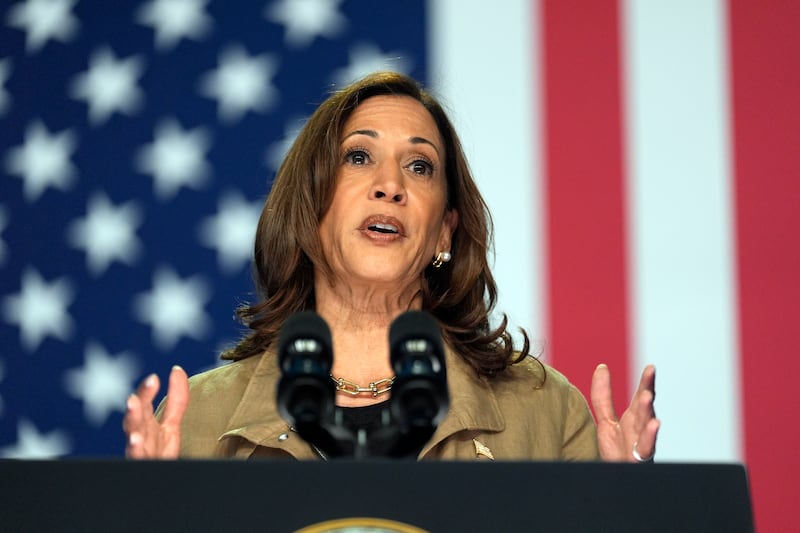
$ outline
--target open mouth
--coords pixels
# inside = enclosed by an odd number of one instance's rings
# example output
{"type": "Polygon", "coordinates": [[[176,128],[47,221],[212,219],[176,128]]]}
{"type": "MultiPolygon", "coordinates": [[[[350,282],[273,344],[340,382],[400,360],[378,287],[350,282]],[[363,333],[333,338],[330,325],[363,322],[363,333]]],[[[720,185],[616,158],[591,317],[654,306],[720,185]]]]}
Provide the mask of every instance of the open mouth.
{"type": "Polygon", "coordinates": [[[372,237],[380,240],[384,240],[401,237],[405,236],[405,229],[401,221],[392,216],[383,214],[375,214],[367,217],[358,228],[361,231],[372,235],[372,237]]]}
{"type": "Polygon", "coordinates": [[[372,224],[368,226],[368,230],[388,234],[398,234],[399,232],[398,228],[391,224],[387,224],[380,223],[376,224],[372,224]]]}

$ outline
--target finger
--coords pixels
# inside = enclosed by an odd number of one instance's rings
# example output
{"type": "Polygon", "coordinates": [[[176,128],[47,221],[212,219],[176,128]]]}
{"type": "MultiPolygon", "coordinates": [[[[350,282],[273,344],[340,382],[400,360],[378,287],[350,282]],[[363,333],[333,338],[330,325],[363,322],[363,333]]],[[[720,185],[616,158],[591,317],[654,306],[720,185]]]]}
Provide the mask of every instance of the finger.
{"type": "Polygon", "coordinates": [[[123,422],[124,429],[127,434],[126,455],[133,458],[144,458],[149,456],[147,450],[152,448],[158,438],[158,425],[152,413],[152,405],[143,403],[141,398],[137,394],[132,394],[128,399],[126,416],[123,422]]]}
{"type": "Polygon", "coordinates": [[[138,397],[131,393],[126,402],[126,411],[123,420],[122,428],[125,433],[129,435],[133,431],[137,429],[138,423],[136,419],[137,415],[133,410],[138,402],[138,397]]]}
{"type": "Polygon", "coordinates": [[[156,374],[150,374],[140,385],[135,394],[143,401],[143,403],[152,405],[157,393],[160,388],[160,380],[156,374]]]}
{"type": "Polygon", "coordinates": [[[655,417],[654,400],[654,396],[652,392],[648,390],[644,390],[635,397],[635,403],[637,417],[643,426],[648,421],[655,417]]]}
{"type": "Polygon", "coordinates": [[[146,457],[144,449],[142,434],[133,431],[128,437],[126,448],[126,456],[133,459],[141,459],[146,457]]]}
{"type": "Polygon", "coordinates": [[[147,441],[151,441],[158,436],[154,432],[156,423],[153,413],[153,401],[160,387],[160,380],[156,374],[151,374],[142,381],[136,392],[128,398],[126,408],[126,415],[123,421],[123,427],[128,437],[128,444],[126,448],[126,455],[135,458],[141,458],[146,457],[147,441]]]}
{"type": "Polygon", "coordinates": [[[606,364],[601,364],[597,366],[593,375],[590,393],[591,400],[598,422],[602,420],[607,420],[616,423],[618,419],[613,405],[610,372],[606,364]]]}
{"type": "Polygon", "coordinates": [[[135,394],[131,395],[128,400],[127,405],[126,420],[124,421],[132,431],[145,431],[148,415],[152,418],[153,408],[153,401],[160,387],[160,382],[157,374],[151,374],[141,382],[135,394]]]}
{"type": "Polygon", "coordinates": [[[133,432],[142,432],[145,428],[145,421],[141,398],[135,394],[131,394],[128,398],[126,404],[126,413],[123,422],[123,430],[129,435],[133,432]]]}
{"type": "Polygon", "coordinates": [[[626,429],[626,436],[629,442],[634,442],[638,440],[649,422],[655,418],[655,413],[653,407],[653,395],[648,389],[635,394],[631,401],[629,408],[623,416],[623,425],[626,429]]]}
{"type": "Polygon", "coordinates": [[[650,391],[655,398],[655,367],[652,365],[647,365],[642,372],[639,384],[637,389],[637,393],[645,391],[650,391]]]}
{"type": "Polygon", "coordinates": [[[142,432],[145,428],[142,420],[141,407],[141,399],[135,394],[131,394],[128,398],[126,404],[126,413],[123,420],[123,429],[126,435],[126,441],[125,456],[131,458],[143,458],[143,448],[141,444],[143,439],[142,432]]]}
{"type": "Polygon", "coordinates": [[[660,428],[660,421],[655,418],[651,418],[647,423],[644,428],[640,433],[636,443],[636,449],[640,456],[644,458],[652,458],[656,452],[656,447],[657,435],[660,428]]]}
{"type": "Polygon", "coordinates": [[[162,424],[179,427],[187,406],[189,398],[189,392],[188,377],[185,371],[181,367],[176,365],[172,369],[169,378],[168,392],[162,420],[162,424]]]}
{"type": "Polygon", "coordinates": [[[655,418],[654,399],[655,401],[655,367],[652,365],[647,365],[643,371],[640,380],[638,388],[631,401],[631,405],[635,410],[636,428],[637,432],[641,431],[643,427],[650,419],[655,418]]]}

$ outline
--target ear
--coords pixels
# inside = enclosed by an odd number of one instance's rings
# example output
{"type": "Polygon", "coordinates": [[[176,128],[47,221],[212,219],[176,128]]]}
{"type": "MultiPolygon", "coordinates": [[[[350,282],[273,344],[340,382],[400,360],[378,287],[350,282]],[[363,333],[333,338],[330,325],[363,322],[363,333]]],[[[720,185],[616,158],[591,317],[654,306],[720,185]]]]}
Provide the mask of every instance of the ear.
{"type": "Polygon", "coordinates": [[[452,236],[458,226],[459,216],[458,211],[454,208],[445,210],[445,213],[441,229],[439,241],[439,251],[450,251],[452,243],[452,236]]]}

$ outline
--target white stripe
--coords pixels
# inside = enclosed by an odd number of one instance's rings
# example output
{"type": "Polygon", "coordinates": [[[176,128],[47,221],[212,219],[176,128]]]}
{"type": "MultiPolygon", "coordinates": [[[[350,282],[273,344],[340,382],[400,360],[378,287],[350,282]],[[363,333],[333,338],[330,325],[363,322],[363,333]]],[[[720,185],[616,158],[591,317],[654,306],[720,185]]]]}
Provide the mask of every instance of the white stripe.
{"type": "Polygon", "coordinates": [[[495,262],[493,270],[499,285],[498,311],[506,312],[513,327],[522,326],[537,340],[544,335],[542,317],[544,297],[541,286],[541,209],[539,121],[533,114],[539,100],[533,77],[538,59],[534,46],[539,38],[533,34],[535,5],[526,0],[503,1],[502,9],[490,6],[483,0],[437,0],[429,3],[430,29],[429,40],[431,49],[429,75],[433,89],[444,101],[462,141],[474,175],[494,217],[495,237],[495,262]]]}
{"type": "Polygon", "coordinates": [[[624,4],[622,26],[626,43],[628,156],[633,328],[632,345],[638,371],[646,361],[656,363],[659,387],[657,413],[663,422],[657,452],[661,460],[696,461],[741,461],[738,390],[738,371],[731,211],[731,175],[726,54],[726,19],[723,0],[675,0],[656,2],[649,0],[627,0],[624,4]]]}

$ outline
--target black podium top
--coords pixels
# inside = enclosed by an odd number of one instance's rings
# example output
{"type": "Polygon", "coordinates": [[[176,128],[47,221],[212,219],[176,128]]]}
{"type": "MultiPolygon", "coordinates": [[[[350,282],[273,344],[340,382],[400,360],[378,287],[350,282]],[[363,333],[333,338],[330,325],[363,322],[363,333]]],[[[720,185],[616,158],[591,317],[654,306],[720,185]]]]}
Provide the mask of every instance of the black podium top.
{"type": "Polygon", "coordinates": [[[62,461],[0,461],[0,528],[4,531],[246,531],[291,532],[325,521],[353,517],[367,517],[394,520],[433,532],[458,531],[573,531],[609,532],[708,531],[753,531],[753,523],[746,473],[742,465],[489,462],[337,461],[327,462],[263,461],[176,461],[70,460],[62,461]]]}

